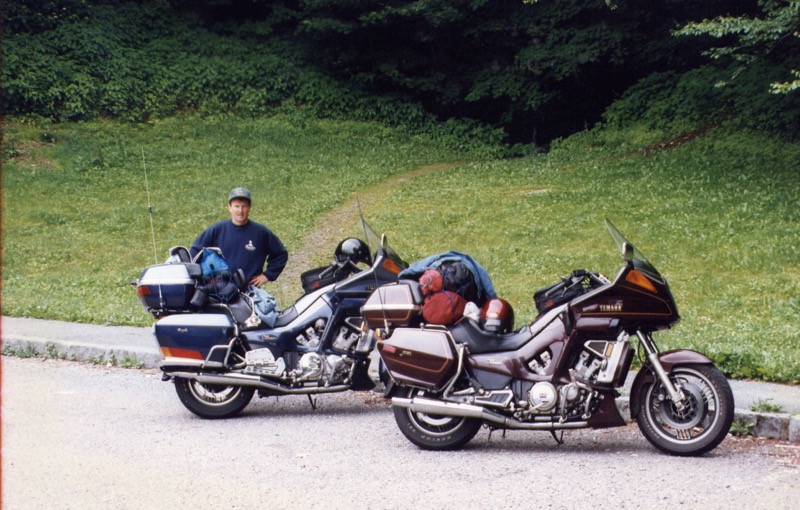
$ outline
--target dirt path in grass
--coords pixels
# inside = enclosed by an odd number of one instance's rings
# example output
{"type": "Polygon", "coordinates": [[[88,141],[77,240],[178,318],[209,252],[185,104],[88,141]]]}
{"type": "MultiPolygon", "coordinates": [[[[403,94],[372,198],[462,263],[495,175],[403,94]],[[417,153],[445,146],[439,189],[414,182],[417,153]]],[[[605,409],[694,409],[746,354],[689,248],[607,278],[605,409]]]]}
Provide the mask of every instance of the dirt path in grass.
{"type": "MultiPolygon", "coordinates": [[[[352,227],[358,223],[358,209],[355,193],[352,198],[323,215],[315,227],[303,240],[300,246],[291,251],[289,262],[279,281],[282,295],[277,296],[280,304],[286,305],[289,299],[296,299],[302,292],[299,278],[300,274],[316,265],[320,265],[319,259],[315,259],[321,251],[330,255],[331,261],[333,251],[339,241],[352,232],[352,227]]],[[[374,202],[389,194],[393,189],[413,178],[449,169],[461,163],[455,162],[449,162],[423,166],[413,171],[393,177],[358,191],[357,194],[363,210],[368,215],[374,202]]]]}

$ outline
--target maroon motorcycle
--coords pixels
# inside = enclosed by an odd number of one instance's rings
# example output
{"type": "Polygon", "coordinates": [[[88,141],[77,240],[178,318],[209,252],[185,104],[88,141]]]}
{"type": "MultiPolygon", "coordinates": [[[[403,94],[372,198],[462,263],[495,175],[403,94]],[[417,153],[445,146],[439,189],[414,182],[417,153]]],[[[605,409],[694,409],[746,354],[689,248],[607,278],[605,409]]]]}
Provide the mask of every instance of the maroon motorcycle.
{"type": "Polygon", "coordinates": [[[637,351],[642,365],[633,381],[629,397],[631,415],[649,442],[664,453],[683,456],[698,456],[715,448],[728,433],[734,416],[734,399],[726,378],[707,356],[690,350],[658,351],[652,333],[673,327],[680,319],[666,279],[608,220],[606,224],[623,256],[624,264],[612,281],[598,273],[580,270],[534,295],[540,315],[531,323],[513,332],[513,310],[501,299],[488,302],[478,320],[466,317],[449,326],[424,324],[420,312],[423,302],[418,281],[404,280],[378,288],[362,309],[371,334],[375,334],[396,422],[404,435],[418,447],[428,450],[450,450],[460,448],[474,437],[482,425],[495,429],[548,431],[559,441],[556,431],[584,428],[603,428],[626,425],[615,404],[637,351]]]}

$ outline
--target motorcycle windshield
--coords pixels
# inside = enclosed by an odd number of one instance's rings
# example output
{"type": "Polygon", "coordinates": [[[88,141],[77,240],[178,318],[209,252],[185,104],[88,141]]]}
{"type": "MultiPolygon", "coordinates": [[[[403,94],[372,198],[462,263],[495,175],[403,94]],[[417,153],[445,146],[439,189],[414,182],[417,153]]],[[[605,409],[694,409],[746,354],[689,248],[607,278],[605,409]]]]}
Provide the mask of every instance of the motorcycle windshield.
{"type": "Polygon", "coordinates": [[[366,239],[372,253],[373,260],[377,260],[379,251],[382,249],[386,258],[396,263],[401,267],[406,267],[405,263],[400,257],[389,245],[386,236],[381,237],[371,228],[362,215],[361,218],[362,227],[364,231],[366,239]]]}
{"type": "Polygon", "coordinates": [[[657,270],[637,248],[606,218],[606,225],[619,250],[625,260],[630,260],[636,269],[645,273],[652,278],[662,283],[666,283],[664,279],[657,270]]]}

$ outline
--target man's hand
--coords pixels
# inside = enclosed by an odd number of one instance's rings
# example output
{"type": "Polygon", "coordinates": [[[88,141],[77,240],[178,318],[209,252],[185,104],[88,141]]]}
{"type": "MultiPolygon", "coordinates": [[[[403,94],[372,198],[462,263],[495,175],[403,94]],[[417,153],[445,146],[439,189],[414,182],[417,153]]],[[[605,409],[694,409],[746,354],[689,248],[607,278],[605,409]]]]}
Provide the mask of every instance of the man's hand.
{"type": "Polygon", "coordinates": [[[257,287],[260,287],[270,281],[268,279],[264,274],[258,274],[251,279],[249,283],[257,287]]]}

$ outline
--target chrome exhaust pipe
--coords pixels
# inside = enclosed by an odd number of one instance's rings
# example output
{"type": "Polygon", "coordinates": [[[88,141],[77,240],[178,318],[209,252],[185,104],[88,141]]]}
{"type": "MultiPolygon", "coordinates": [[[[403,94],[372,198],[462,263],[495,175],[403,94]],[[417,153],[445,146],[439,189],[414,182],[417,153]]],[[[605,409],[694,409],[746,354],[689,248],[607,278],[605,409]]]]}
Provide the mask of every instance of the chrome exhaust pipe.
{"type": "Polygon", "coordinates": [[[501,428],[527,430],[544,430],[577,429],[590,427],[587,421],[561,423],[557,421],[537,422],[523,422],[516,419],[499,414],[482,407],[469,404],[454,403],[419,397],[409,399],[405,398],[394,397],[391,404],[395,407],[404,408],[416,413],[479,419],[485,422],[497,425],[501,428]]]}
{"type": "Polygon", "coordinates": [[[258,376],[234,373],[222,374],[203,374],[191,372],[170,372],[168,376],[173,377],[194,380],[202,384],[232,386],[252,387],[260,390],[264,390],[287,395],[296,395],[341,392],[350,389],[350,385],[338,385],[326,387],[320,386],[316,386],[296,388],[291,388],[269,381],[265,381],[258,376]]]}
{"type": "Polygon", "coordinates": [[[395,407],[405,408],[417,413],[469,418],[484,419],[484,413],[485,409],[479,406],[467,404],[453,403],[419,397],[415,397],[410,399],[404,398],[394,397],[391,404],[395,407]]]}

